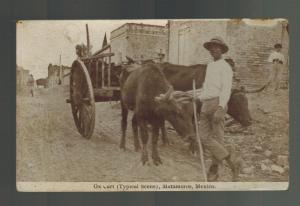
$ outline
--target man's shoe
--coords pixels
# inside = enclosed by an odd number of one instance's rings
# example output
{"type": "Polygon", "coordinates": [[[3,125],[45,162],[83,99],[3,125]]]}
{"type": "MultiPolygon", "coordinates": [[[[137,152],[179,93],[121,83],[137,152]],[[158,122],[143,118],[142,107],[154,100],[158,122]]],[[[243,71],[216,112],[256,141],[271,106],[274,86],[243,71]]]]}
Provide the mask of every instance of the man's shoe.
{"type": "Polygon", "coordinates": [[[219,177],[218,170],[218,165],[216,164],[214,164],[210,166],[209,171],[207,176],[207,180],[210,182],[215,182],[218,178],[219,177]]]}
{"type": "Polygon", "coordinates": [[[242,159],[238,157],[237,157],[233,154],[232,153],[227,161],[232,171],[232,180],[233,182],[237,182],[239,177],[240,172],[242,164],[242,159]]]}

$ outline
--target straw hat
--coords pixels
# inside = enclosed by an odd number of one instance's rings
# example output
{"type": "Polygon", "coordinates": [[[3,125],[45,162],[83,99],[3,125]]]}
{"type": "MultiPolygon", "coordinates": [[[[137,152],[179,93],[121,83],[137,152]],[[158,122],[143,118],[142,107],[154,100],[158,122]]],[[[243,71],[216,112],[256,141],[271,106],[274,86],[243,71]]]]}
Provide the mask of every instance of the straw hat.
{"type": "Polygon", "coordinates": [[[219,45],[221,47],[222,51],[222,53],[226,53],[229,49],[227,45],[226,45],[221,37],[215,37],[213,38],[209,41],[204,43],[203,46],[208,50],[210,50],[211,46],[214,45],[219,45]]]}
{"type": "Polygon", "coordinates": [[[274,45],[274,48],[282,48],[282,45],[279,43],[278,43],[274,45]]]}

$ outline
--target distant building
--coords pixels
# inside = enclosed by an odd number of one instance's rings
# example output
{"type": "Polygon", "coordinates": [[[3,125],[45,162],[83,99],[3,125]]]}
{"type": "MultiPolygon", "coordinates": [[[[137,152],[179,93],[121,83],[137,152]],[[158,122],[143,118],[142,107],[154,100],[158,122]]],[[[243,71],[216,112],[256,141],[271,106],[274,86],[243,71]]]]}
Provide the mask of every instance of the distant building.
{"type": "Polygon", "coordinates": [[[16,77],[17,88],[20,88],[28,85],[28,81],[29,82],[31,77],[29,71],[30,70],[25,70],[23,67],[17,66],[16,77]]]}
{"type": "Polygon", "coordinates": [[[119,64],[122,62],[126,61],[126,56],[138,61],[152,59],[159,59],[159,57],[166,56],[167,50],[168,37],[167,33],[168,29],[164,26],[151,25],[145,24],[127,23],[116,29],[111,32],[110,39],[111,51],[115,54],[112,58],[112,62],[119,64]],[[159,53],[164,54],[159,56],[159,53]]]}
{"type": "Polygon", "coordinates": [[[69,84],[69,74],[71,70],[71,68],[67,66],[61,66],[49,64],[48,69],[48,75],[47,79],[48,83],[48,87],[51,88],[61,84],[69,84]]]}

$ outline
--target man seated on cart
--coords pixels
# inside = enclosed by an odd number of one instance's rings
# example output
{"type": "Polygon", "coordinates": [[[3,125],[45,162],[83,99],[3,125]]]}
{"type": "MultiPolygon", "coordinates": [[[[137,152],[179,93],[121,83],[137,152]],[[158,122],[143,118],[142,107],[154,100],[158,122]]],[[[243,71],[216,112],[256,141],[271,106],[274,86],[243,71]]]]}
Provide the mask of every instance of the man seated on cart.
{"type": "Polygon", "coordinates": [[[76,50],[76,55],[77,55],[79,59],[87,55],[87,47],[83,44],[77,44],[75,48],[76,50]]]}

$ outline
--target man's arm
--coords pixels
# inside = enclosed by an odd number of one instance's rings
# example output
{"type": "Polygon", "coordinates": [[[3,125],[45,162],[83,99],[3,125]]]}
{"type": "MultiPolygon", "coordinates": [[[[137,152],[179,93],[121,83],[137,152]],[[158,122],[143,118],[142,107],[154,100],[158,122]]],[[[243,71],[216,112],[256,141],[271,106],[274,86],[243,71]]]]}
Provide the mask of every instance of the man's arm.
{"type": "Polygon", "coordinates": [[[222,69],[221,85],[222,87],[221,92],[219,98],[219,106],[220,106],[224,109],[228,102],[231,94],[232,83],[233,73],[230,67],[226,65],[226,66],[227,67],[222,69]]]}
{"type": "Polygon", "coordinates": [[[268,60],[269,63],[273,63],[273,60],[274,59],[273,55],[274,57],[273,53],[274,52],[272,52],[269,57],[268,60]]]}
{"type": "Polygon", "coordinates": [[[281,60],[283,65],[287,64],[285,62],[285,58],[283,54],[281,52],[281,60]]]}

